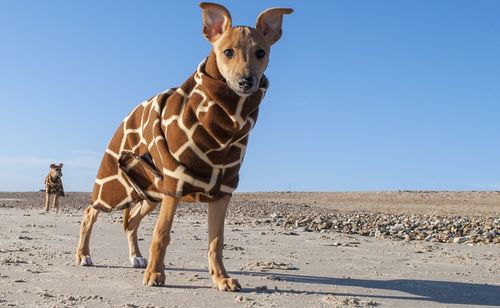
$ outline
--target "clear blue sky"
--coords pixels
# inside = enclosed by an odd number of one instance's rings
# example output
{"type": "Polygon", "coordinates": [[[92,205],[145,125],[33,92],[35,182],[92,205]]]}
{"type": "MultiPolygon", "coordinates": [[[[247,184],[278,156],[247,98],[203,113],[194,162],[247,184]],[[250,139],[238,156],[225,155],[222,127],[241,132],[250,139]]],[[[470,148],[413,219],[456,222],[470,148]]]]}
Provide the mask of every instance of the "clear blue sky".
{"type": "MultiPolygon", "coordinates": [[[[271,86],[262,105],[259,120],[253,132],[241,174],[239,191],[297,190],[302,191],[351,191],[417,189],[442,190],[500,190],[500,0],[467,1],[382,1],[221,1],[232,13],[234,25],[253,25],[259,12],[271,6],[293,7],[296,13],[284,18],[283,38],[273,48],[267,73],[271,86]]],[[[0,10],[0,191],[28,191],[41,189],[50,162],[64,162],[64,183],[67,191],[90,191],[104,149],[121,120],[139,102],[167,88],[177,86],[193,72],[200,60],[209,53],[210,46],[201,35],[201,12],[195,1],[1,1],[0,10]]]]}

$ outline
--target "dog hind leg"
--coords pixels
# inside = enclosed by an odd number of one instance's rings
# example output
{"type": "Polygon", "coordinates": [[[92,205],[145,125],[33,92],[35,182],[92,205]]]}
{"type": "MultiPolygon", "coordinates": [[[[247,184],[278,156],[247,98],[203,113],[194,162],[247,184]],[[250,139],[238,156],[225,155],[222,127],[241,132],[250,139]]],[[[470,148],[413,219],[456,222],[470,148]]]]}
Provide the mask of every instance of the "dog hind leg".
{"type": "Polygon", "coordinates": [[[89,246],[90,238],[93,226],[97,219],[100,210],[93,208],[90,204],[85,210],[84,216],[81,223],[79,243],[76,251],[75,262],[76,265],[88,266],[92,266],[92,260],[90,256],[90,250],[89,246]]]}
{"type": "Polygon", "coordinates": [[[144,200],[142,203],[136,205],[131,211],[127,217],[123,217],[125,224],[125,230],[127,234],[128,243],[129,249],[129,259],[131,263],[134,268],[146,268],[147,264],[147,259],[142,256],[138,243],[137,234],[138,229],[140,225],[141,220],[148,214],[155,209],[158,204],[154,203],[150,203],[144,200]]]}

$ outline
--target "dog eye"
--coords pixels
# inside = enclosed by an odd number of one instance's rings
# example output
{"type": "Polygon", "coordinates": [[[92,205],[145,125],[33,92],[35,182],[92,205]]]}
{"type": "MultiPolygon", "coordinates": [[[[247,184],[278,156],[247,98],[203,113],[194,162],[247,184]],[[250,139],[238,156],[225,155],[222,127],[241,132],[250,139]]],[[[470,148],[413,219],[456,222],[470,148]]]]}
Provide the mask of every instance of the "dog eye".
{"type": "Polygon", "coordinates": [[[264,50],[260,49],[258,50],[257,50],[255,54],[258,59],[262,59],[265,55],[266,54],[264,50]]]}
{"type": "Polygon", "coordinates": [[[232,49],[228,49],[224,50],[224,55],[229,58],[232,58],[234,55],[234,50],[232,49]]]}

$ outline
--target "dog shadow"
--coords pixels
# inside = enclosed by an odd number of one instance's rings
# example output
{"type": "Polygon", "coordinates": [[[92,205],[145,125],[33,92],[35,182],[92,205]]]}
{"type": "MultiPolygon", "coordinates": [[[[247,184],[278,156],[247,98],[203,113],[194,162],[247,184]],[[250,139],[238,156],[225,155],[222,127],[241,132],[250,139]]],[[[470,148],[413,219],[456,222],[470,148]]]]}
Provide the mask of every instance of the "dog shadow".
{"type": "MultiPolygon", "coordinates": [[[[251,288],[242,288],[240,292],[247,293],[281,293],[315,295],[331,295],[357,297],[362,297],[405,300],[412,301],[429,301],[437,303],[446,304],[479,305],[499,305],[500,301],[500,286],[496,285],[432,280],[401,279],[379,280],[310,276],[277,272],[235,271],[230,271],[230,275],[267,277],[272,276],[278,281],[288,282],[298,284],[292,289],[262,289],[261,287],[251,288]],[[374,290],[386,290],[402,292],[409,295],[379,295],[376,293],[364,294],[301,290],[299,284],[328,285],[335,286],[358,287],[374,290]]],[[[165,270],[170,271],[206,273],[207,269],[171,268],[165,270]]],[[[194,289],[211,288],[207,286],[169,285],[164,286],[168,288],[189,289],[194,289]]],[[[102,268],[126,268],[140,270],[145,269],[124,266],[94,265],[91,267],[102,268]]]]}
{"type": "MultiPolygon", "coordinates": [[[[266,277],[271,276],[280,281],[296,283],[298,287],[291,289],[281,289],[243,288],[241,292],[248,293],[252,292],[261,293],[286,293],[295,294],[328,295],[393,299],[413,301],[429,301],[437,303],[446,304],[479,305],[500,305],[500,285],[494,285],[448,281],[430,280],[402,279],[380,280],[343,278],[315,276],[309,276],[276,272],[232,271],[230,275],[255,276],[266,277]],[[386,290],[402,292],[409,295],[379,295],[375,292],[367,295],[363,294],[314,291],[300,290],[300,284],[329,285],[335,286],[358,287],[374,290],[386,290]]],[[[205,272],[207,270],[195,269],[170,268],[166,270],[180,271],[205,272]]]]}
{"type": "Polygon", "coordinates": [[[110,265],[94,264],[90,266],[87,266],[75,265],[76,267],[91,268],[95,268],[112,269],[127,269],[140,270],[144,270],[144,268],[135,268],[132,266],[128,266],[110,265]]]}
{"type": "MultiPolygon", "coordinates": [[[[428,301],[445,304],[486,305],[498,305],[500,302],[500,286],[496,285],[479,284],[471,283],[431,280],[400,279],[382,280],[359,279],[345,278],[338,278],[314,276],[307,276],[290,274],[274,273],[238,272],[234,272],[234,274],[249,275],[274,275],[283,281],[299,283],[359,287],[375,290],[387,290],[403,292],[413,296],[398,296],[370,294],[366,297],[409,300],[428,301]]],[[[336,295],[364,297],[364,294],[336,294],[336,295]]],[[[297,293],[302,291],[292,291],[292,293],[297,293]]]]}

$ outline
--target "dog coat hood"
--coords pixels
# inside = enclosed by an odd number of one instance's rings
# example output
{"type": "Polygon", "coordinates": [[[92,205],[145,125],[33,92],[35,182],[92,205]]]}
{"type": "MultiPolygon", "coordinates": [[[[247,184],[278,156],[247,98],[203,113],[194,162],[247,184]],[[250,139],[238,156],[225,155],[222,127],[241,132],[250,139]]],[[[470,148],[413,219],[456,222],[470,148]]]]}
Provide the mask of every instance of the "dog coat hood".
{"type": "Polygon", "coordinates": [[[197,201],[208,202],[231,194],[237,187],[239,178],[238,173],[245,154],[249,134],[257,119],[259,105],[268,87],[267,77],[262,76],[259,90],[247,96],[240,96],[230,89],[217,68],[215,56],[212,52],[198,67],[197,71],[178,88],[169,89],[138,105],[123,121],[113,137],[105,153],[97,175],[92,196],[92,205],[96,208],[106,211],[116,208],[123,208],[143,200],[154,202],[160,202],[164,194],[181,198],[186,201],[197,201]]]}

